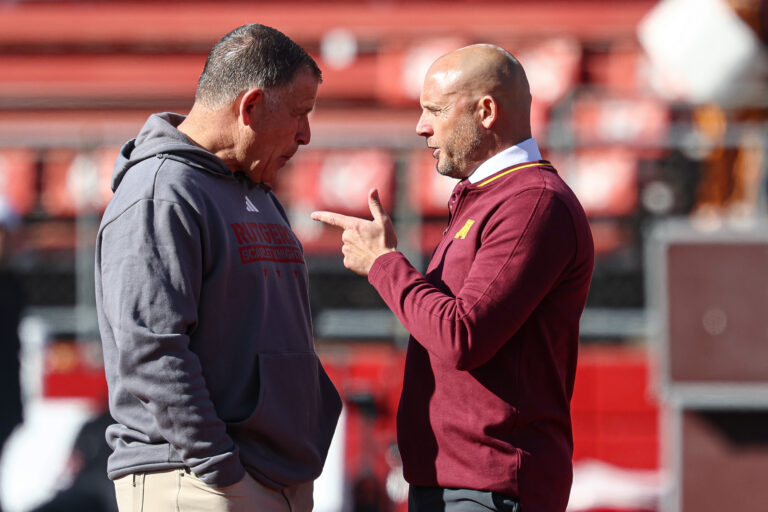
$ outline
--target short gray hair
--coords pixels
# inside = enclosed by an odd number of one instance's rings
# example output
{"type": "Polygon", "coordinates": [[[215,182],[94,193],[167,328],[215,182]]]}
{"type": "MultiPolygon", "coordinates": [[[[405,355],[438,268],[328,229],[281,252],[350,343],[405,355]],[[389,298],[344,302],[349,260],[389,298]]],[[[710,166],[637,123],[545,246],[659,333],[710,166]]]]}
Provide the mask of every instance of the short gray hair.
{"type": "Polygon", "coordinates": [[[218,41],[209,54],[203,71],[199,79],[195,100],[211,108],[221,107],[232,101],[242,92],[252,87],[267,88],[286,86],[291,83],[299,70],[306,68],[321,81],[322,73],[314,59],[296,43],[276,29],[260,24],[248,24],[235,29],[218,41]]]}

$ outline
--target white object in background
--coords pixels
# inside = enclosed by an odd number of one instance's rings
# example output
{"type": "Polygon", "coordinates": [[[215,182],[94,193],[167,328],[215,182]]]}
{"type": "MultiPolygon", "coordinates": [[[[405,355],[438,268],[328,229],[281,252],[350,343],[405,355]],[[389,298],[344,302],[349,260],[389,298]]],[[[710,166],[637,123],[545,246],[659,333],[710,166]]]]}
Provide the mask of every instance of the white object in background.
{"type": "Polygon", "coordinates": [[[45,353],[46,345],[50,336],[48,325],[42,317],[35,315],[25,315],[21,320],[19,327],[20,349],[20,380],[22,399],[26,417],[27,404],[43,398],[43,377],[45,361],[45,353]]]}
{"type": "Polygon", "coordinates": [[[753,85],[764,94],[766,84],[753,84],[764,70],[765,56],[758,38],[724,0],[663,0],[638,24],[638,37],[653,66],[657,91],[671,99],[687,101],[693,103],[717,102],[725,105],[745,100],[745,95],[750,98],[753,85]]]}
{"type": "Polygon", "coordinates": [[[343,510],[344,494],[344,474],[346,411],[343,409],[338,421],[322,473],[314,483],[314,512],[339,512],[343,510]]]}
{"type": "Polygon", "coordinates": [[[56,494],[76,437],[84,423],[93,417],[94,413],[90,401],[85,399],[41,399],[37,398],[24,403],[24,422],[18,426],[5,445],[0,462],[0,501],[5,512],[27,512],[46,502],[56,494]]]}
{"type": "Polygon", "coordinates": [[[588,460],[574,465],[574,477],[567,512],[579,512],[602,508],[636,510],[656,510],[658,506],[664,487],[664,480],[661,473],[655,470],[633,470],[621,468],[596,460],[588,460]]]}
{"type": "Polygon", "coordinates": [[[354,34],[350,30],[340,27],[331,30],[324,34],[321,40],[320,52],[323,63],[334,69],[343,69],[348,67],[353,64],[357,56],[358,50],[357,40],[354,34]]]}

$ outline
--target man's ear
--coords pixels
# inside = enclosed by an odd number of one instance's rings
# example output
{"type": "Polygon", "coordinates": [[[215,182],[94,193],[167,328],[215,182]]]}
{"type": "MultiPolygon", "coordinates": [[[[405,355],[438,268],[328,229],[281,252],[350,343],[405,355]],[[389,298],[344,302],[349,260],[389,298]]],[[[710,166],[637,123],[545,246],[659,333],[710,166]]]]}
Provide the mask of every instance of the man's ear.
{"type": "Polygon", "coordinates": [[[242,119],[242,123],[251,127],[252,124],[258,116],[257,111],[263,106],[265,98],[263,90],[259,88],[253,88],[242,92],[237,102],[238,112],[238,117],[242,119]]]}
{"type": "Polygon", "coordinates": [[[497,101],[490,95],[484,95],[478,102],[478,107],[479,121],[486,129],[490,129],[496,121],[499,114],[497,101]]]}

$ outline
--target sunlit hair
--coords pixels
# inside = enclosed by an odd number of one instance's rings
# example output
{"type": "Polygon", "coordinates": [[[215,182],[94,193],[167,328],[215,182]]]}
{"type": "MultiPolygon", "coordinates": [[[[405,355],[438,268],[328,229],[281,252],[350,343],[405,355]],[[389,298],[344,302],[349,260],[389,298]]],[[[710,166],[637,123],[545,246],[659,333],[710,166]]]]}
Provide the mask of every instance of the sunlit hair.
{"type": "Polygon", "coordinates": [[[307,68],[320,80],[322,76],[321,71],[315,61],[297,44],[278,30],[259,24],[248,24],[235,29],[218,41],[209,54],[203,71],[199,79],[195,99],[210,108],[221,107],[231,102],[243,91],[256,87],[265,89],[289,85],[299,70],[307,68]]]}

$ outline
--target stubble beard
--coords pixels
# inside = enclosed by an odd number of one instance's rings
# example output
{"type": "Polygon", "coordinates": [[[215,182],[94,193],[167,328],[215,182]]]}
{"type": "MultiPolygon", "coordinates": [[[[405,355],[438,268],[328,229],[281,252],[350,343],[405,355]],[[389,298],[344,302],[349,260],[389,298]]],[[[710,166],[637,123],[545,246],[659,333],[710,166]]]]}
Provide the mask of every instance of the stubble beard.
{"type": "Polygon", "coordinates": [[[456,128],[449,139],[441,146],[436,167],[439,174],[458,179],[465,178],[473,169],[468,169],[469,165],[480,146],[482,142],[482,135],[477,126],[469,116],[462,118],[461,122],[456,128]]]}

